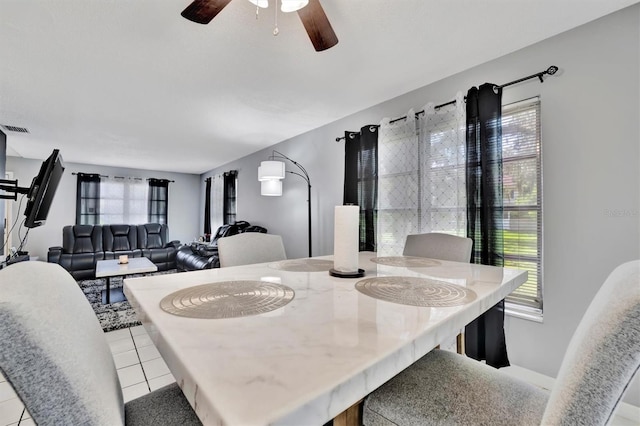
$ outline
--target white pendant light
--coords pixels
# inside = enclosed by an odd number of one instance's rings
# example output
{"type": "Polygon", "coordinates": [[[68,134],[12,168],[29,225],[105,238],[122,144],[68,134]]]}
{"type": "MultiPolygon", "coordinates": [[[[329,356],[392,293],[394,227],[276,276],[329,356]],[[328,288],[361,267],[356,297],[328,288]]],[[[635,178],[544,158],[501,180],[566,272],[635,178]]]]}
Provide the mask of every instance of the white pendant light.
{"type": "Polygon", "coordinates": [[[293,12],[303,8],[304,7],[309,3],[309,0],[281,0],[281,11],[286,13],[291,12],[293,12]]]}
{"type": "Polygon", "coordinates": [[[261,196],[282,196],[282,180],[276,179],[269,180],[265,180],[261,181],[261,196]]]}
{"type": "Polygon", "coordinates": [[[267,8],[268,6],[268,0],[249,0],[251,3],[261,8],[267,8]]]}
{"type": "Polygon", "coordinates": [[[284,162],[278,161],[262,161],[260,166],[258,170],[258,180],[263,181],[275,179],[284,179],[285,175],[285,166],[284,162]]]}

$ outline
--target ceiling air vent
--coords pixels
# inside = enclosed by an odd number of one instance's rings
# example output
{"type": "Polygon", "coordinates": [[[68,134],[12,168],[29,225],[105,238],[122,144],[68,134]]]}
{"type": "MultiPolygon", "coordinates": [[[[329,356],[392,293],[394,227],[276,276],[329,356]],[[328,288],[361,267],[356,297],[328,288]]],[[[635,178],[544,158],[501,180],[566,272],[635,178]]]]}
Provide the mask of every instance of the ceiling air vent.
{"type": "Polygon", "coordinates": [[[28,129],[21,127],[14,126],[8,125],[2,125],[3,128],[8,131],[14,132],[25,133],[29,133],[28,129]]]}

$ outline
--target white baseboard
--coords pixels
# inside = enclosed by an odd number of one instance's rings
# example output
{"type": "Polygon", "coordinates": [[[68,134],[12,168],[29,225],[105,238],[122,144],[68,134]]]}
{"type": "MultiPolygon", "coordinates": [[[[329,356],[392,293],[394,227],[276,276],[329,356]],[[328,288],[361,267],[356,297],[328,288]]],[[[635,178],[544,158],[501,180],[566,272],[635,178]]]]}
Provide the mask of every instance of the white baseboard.
{"type": "MultiPolygon", "coordinates": [[[[513,366],[502,368],[499,371],[529,383],[547,390],[552,390],[555,380],[556,379],[518,366],[511,365],[513,366]]],[[[617,407],[614,415],[625,419],[640,425],[640,407],[624,402],[620,402],[617,407]]]]}

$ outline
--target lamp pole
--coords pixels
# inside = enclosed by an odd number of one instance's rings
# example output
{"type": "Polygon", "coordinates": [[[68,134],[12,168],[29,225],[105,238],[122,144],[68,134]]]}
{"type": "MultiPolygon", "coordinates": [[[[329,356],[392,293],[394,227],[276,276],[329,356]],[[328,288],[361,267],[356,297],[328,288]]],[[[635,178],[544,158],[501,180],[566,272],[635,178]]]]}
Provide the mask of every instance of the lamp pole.
{"type": "Polygon", "coordinates": [[[291,171],[285,171],[288,173],[296,175],[302,178],[307,182],[308,192],[308,249],[309,257],[312,257],[312,232],[311,193],[311,185],[309,176],[305,168],[297,162],[293,160],[285,155],[275,150],[273,150],[270,158],[273,159],[279,158],[286,159],[299,168],[302,174],[297,172],[291,171]]]}

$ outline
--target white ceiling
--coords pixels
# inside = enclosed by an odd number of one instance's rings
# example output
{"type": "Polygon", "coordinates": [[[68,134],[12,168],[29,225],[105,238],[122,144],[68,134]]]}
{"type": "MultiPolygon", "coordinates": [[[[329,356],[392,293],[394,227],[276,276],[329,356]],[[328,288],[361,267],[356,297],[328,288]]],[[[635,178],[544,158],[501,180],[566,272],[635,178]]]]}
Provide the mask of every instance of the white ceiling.
{"type": "Polygon", "coordinates": [[[0,124],[27,127],[30,134],[8,133],[8,154],[42,160],[55,148],[60,148],[65,161],[199,174],[243,156],[587,22],[635,3],[639,0],[320,0],[340,41],[337,46],[321,53],[315,52],[296,13],[278,15],[280,34],[272,37],[274,7],[263,10],[255,20],[255,7],[246,0],[233,0],[210,24],[202,26],[179,16],[191,0],[0,0],[0,124]]]}

